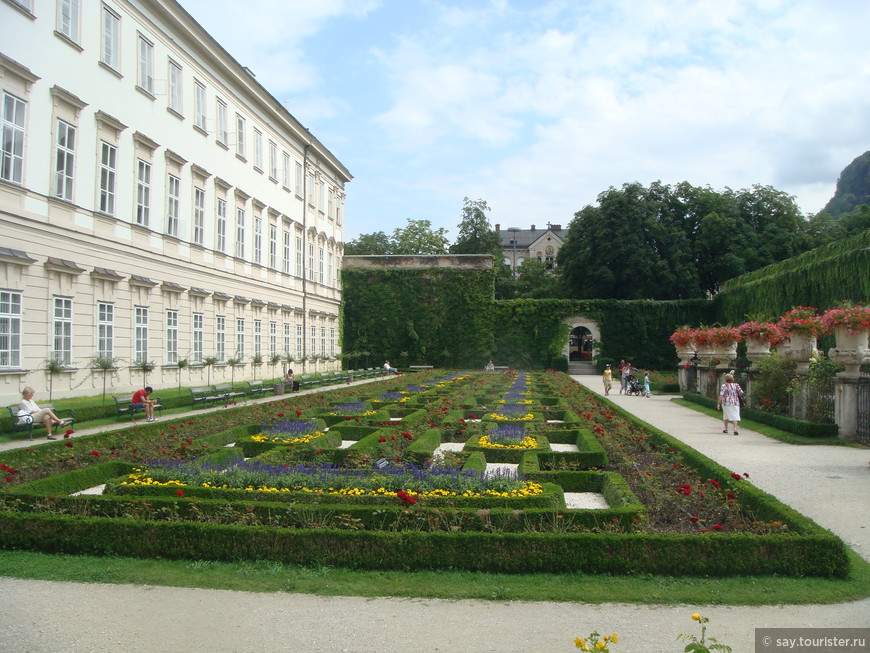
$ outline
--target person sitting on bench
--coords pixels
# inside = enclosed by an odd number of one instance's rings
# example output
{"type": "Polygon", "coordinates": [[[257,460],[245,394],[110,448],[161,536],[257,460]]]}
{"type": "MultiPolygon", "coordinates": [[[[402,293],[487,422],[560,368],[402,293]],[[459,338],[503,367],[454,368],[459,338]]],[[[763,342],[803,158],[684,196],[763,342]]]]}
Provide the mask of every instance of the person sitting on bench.
{"type": "Polygon", "coordinates": [[[47,434],[47,439],[54,440],[57,438],[52,434],[52,429],[54,425],[62,426],[70,423],[70,420],[59,419],[52,410],[48,408],[40,408],[33,400],[36,391],[31,387],[25,387],[22,392],[22,399],[19,405],[19,409],[17,414],[19,418],[19,423],[27,423],[24,421],[29,421],[32,423],[44,423],[47,434]]]}
{"type": "Polygon", "coordinates": [[[398,370],[396,368],[392,367],[389,361],[387,359],[384,364],[384,369],[389,372],[396,374],[398,374],[398,370]]]}
{"type": "Polygon", "coordinates": [[[146,416],[146,421],[150,422],[157,421],[153,414],[153,408],[157,403],[157,399],[149,399],[149,395],[153,392],[153,388],[149,386],[147,387],[136,391],[133,395],[131,401],[131,405],[132,409],[144,409],[146,416]]]}

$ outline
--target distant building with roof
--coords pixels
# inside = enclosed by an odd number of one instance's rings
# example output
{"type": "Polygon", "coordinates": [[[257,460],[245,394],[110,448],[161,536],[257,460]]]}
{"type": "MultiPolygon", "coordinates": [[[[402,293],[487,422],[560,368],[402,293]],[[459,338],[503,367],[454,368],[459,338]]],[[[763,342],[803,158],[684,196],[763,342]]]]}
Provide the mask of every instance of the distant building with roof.
{"type": "Polygon", "coordinates": [[[526,260],[534,258],[546,264],[549,269],[556,268],[556,256],[564,241],[567,230],[560,225],[547,223],[545,228],[538,229],[533,223],[529,229],[513,228],[502,229],[500,224],[495,224],[495,231],[500,236],[504,262],[509,265],[515,274],[526,260]]]}

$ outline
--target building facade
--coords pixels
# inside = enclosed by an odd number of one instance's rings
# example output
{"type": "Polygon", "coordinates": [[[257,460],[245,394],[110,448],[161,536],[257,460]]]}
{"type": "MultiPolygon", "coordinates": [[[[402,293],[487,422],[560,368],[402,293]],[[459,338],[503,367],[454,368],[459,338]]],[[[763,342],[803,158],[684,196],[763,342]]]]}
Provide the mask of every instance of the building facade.
{"type": "Polygon", "coordinates": [[[535,225],[531,225],[530,229],[513,228],[503,229],[498,223],[493,226],[500,237],[504,261],[513,271],[514,275],[518,274],[524,261],[533,258],[544,263],[551,269],[556,267],[556,256],[563,243],[567,230],[563,230],[561,225],[550,224],[544,229],[537,229],[535,225]]]}
{"type": "Polygon", "coordinates": [[[113,389],[118,395],[143,383],[141,364],[155,364],[147,379],[152,386],[182,383],[190,385],[277,375],[287,365],[311,371],[336,367],[345,188],[352,176],[342,163],[255,80],[254,73],[236,61],[174,0],[0,0],[0,93],[2,97],[2,159],[0,163],[0,401],[17,402],[22,386],[34,386],[44,401],[49,380],[55,396],[88,394],[102,385],[97,363],[114,361],[113,389]],[[59,363],[47,379],[47,361],[59,363]]]}

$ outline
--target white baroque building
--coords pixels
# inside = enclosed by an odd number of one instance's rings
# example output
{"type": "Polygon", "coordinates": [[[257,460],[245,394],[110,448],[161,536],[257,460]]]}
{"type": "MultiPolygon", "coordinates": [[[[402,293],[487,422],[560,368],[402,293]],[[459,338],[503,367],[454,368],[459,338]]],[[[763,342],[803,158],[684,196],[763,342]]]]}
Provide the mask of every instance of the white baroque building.
{"type": "Polygon", "coordinates": [[[277,356],[292,357],[297,372],[333,369],[337,352],[345,187],[352,177],[344,165],[255,80],[254,73],[236,61],[174,0],[0,0],[0,93],[2,97],[2,159],[0,163],[0,404],[18,402],[22,386],[32,385],[47,402],[49,380],[55,397],[100,393],[103,376],[92,368],[95,356],[116,360],[112,392],[122,394],[143,383],[135,362],[154,363],[149,385],[198,385],[276,376],[287,363],[270,364],[277,356]],[[45,364],[53,359],[65,367],[49,379],[45,364]]]}

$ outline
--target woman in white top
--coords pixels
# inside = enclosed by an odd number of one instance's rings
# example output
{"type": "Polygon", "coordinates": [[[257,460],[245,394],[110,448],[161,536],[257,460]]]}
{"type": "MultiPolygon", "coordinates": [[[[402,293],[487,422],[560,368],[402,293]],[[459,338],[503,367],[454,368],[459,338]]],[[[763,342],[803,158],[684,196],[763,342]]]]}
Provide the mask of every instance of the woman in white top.
{"type": "Polygon", "coordinates": [[[62,425],[64,421],[57,417],[50,408],[40,408],[33,400],[36,391],[31,387],[25,387],[22,392],[23,398],[19,404],[19,410],[17,414],[19,418],[19,423],[24,423],[21,421],[29,415],[33,423],[44,423],[46,430],[48,439],[53,440],[57,438],[51,434],[53,425],[62,425]]]}
{"type": "Polygon", "coordinates": [[[740,398],[744,394],[740,385],[736,383],[733,374],[726,374],[724,378],[724,382],[721,387],[717,408],[723,410],[723,422],[724,426],[723,433],[727,433],[729,420],[733,425],[734,429],[733,434],[738,435],[737,425],[740,420],[740,398]]]}

